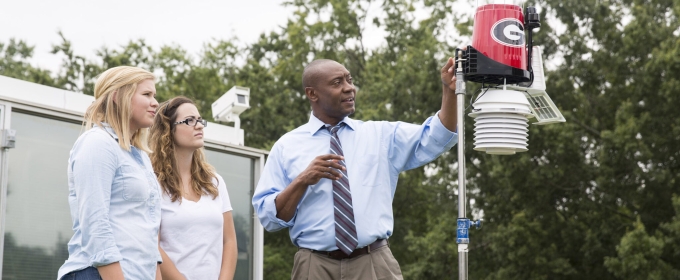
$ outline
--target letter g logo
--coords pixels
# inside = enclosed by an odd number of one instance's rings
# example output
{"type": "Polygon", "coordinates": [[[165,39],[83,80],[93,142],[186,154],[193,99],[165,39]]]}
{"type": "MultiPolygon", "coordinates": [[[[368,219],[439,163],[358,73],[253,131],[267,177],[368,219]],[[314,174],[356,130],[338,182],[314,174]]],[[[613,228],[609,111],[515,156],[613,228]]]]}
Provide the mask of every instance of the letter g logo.
{"type": "Polygon", "coordinates": [[[500,20],[493,25],[490,31],[491,36],[494,40],[500,44],[511,47],[524,47],[525,43],[525,39],[524,28],[522,23],[516,19],[512,18],[506,18],[500,20]]]}

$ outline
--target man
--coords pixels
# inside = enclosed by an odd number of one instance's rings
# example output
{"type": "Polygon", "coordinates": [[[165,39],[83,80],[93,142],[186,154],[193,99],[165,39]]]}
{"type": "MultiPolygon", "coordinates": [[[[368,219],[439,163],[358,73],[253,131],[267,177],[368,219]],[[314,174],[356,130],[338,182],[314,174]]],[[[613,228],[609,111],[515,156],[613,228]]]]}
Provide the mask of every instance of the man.
{"type": "Polygon", "coordinates": [[[306,67],[303,73],[303,87],[313,109],[309,122],[282,136],[273,146],[254,195],[252,203],[263,226],[270,232],[289,227],[291,242],[300,249],[295,255],[292,279],[402,279],[400,268],[387,245],[387,239],[392,235],[393,225],[392,203],[399,173],[428,163],[456,144],[456,114],[455,75],[453,59],[449,58],[441,73],[443,92],[441,110],[420,125],[397,122],[364,122],[348,118],[355,110],[356,91],[350,73],[343,65],[331,60],[315,60],[306,67]]]}

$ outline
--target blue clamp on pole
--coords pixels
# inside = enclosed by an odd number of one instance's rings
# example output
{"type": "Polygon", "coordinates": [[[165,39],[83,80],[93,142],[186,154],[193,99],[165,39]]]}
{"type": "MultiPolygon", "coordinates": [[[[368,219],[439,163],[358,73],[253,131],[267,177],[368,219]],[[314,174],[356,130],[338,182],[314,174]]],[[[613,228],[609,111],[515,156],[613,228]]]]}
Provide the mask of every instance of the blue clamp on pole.
{"type": "Polygon", "coordinates": [[[482,220],[472,221],[470,219],[464,218],[458,218],[457,221],[457,243],[460,244],[468,244],[469,242],[469,228],[474,225],[477,229],[481,228],[482,224],[482,220]]]}

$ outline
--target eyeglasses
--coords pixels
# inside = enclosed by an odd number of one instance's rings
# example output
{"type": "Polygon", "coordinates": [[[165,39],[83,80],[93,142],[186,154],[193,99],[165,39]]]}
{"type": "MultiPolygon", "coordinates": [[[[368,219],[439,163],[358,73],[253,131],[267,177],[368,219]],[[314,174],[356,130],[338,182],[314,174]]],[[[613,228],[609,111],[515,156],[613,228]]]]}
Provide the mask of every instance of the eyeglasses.
{"type": "Polygon", "coordinates": [[[195,127],[198,123],[201,123],[204,127],[207,126],[207,120],[203,119],[188,118],[184,120],[177,122],[174,123],[175,125],[184,123],[185,124],[189,126],[195,127]]]}

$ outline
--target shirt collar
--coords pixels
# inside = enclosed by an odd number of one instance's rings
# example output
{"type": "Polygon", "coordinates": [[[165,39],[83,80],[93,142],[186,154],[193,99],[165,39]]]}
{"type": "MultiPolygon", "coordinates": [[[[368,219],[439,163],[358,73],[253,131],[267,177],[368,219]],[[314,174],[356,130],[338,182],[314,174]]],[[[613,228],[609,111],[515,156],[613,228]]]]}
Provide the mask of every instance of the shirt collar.
{"type": "MultiPolygon", "coordinates": [[[[119,140],[119,138],[116,133],[114,129],[109,124],[105,122],[101,122],[102,126],[103,129],[113,138],[117,141],[119,140]]],[[[100,127],[96,124],[94,124],[94,127],[100,127]]]]}
{"type": "MultiPolygon", "coordinates": [[[[313,113],[310,113],[310,119],[305,128],[304,129],[310,133],[312,135],[313,135],[326,125],[323,121],[319,120],[313,113]]],[[[345,117],[340,123],[345,122],[346,126],[355,131],[355,127],[354,120],[348,117],[345,117]]]]}

